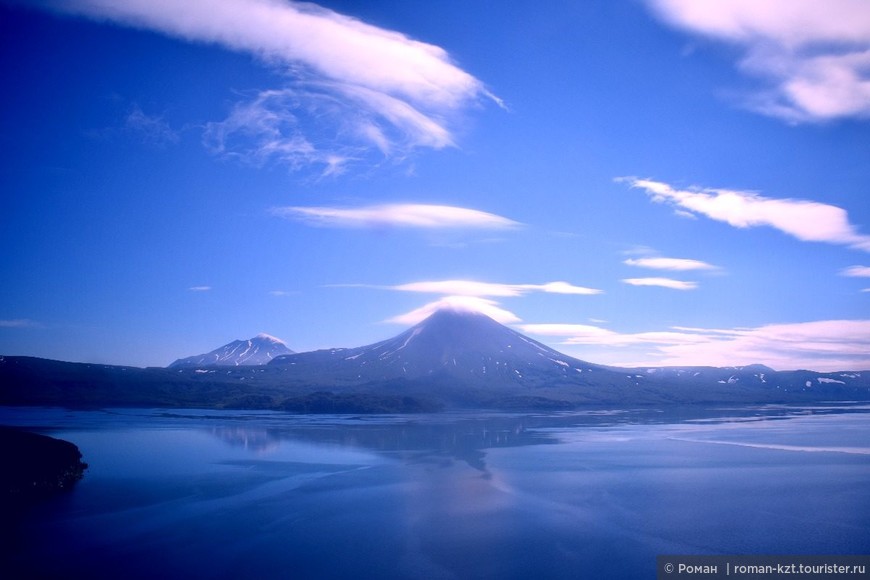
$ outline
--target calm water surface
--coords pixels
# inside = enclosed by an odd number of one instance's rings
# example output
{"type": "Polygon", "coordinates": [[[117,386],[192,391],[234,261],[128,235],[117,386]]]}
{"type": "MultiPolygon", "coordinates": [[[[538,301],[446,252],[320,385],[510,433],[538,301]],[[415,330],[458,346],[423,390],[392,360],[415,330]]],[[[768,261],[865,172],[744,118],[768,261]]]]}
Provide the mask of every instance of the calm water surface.
{"type": "Polygon", "coordinates": [[[420,416],[298,416],[267,412],[122,409],[82,412],[53,409],[0,409],[0,424],[23,426],[77,443],[90,467],[73,492],[37,507],[13,528],[0,556],[2,567],[11,577],[192,578],[654,578],[656,553],[700,554],[870,554],[870,405],[806,407],[755,407],[679,410],[592,411],[562,414],[444,414],[420,416]]]}

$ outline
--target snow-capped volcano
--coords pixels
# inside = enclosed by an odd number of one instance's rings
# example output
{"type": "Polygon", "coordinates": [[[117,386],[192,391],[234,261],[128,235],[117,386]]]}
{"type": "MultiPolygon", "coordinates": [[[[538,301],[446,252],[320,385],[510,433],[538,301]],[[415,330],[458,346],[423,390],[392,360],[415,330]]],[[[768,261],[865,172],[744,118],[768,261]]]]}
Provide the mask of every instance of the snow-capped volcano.
{"type": "Polygon", "coordinates": [[[570,368],[581,369],[588,364],[566,356],[503,325],[483,314],[466,310],[440,309],[419,324],[391,339],[361,349],[354,355],[363,360],[402,370],[403,375],[412,377],[431,374],[440,370],[452,375],[471,373],[482,377],[487,375],[520,376],[532,367],[543,367],[563,373],[570,368]]]}
{"type": "Polygon", "coordinates": [[[213,365],[222,366],[249,366],[266,364],[270,362],[276,357],[293,353],[282,340],[261,332],[256,337],[246,340],[236,340],[205,354],[179,359],[170,364],[169,367],[190,366],[209,366],[213,365]]]}
{"type": "Polygon", "coordinates": [[[496,380],[520,381],[528,375],[573,376],[600,367],[566,356],[499,323],[484,314],[462,309],[440,309],[421,322],[393,338],[363,347],[318,351],[278,357],[273,365],[292,365],[300,369],[311,366],[340,370],[344,376],[373,380],[400,378],[415,379],[433,376],[454,377],[458,379],[490,382],[496,380]]]}

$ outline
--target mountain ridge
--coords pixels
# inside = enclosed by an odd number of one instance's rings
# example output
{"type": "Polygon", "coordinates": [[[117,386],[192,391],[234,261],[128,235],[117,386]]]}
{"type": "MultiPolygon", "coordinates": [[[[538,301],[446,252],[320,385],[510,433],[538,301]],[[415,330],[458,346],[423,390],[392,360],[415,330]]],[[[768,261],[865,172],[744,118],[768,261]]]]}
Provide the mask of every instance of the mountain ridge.
{"type": "Polygon", "coordinates": [[[440,310],[427,319],[386,340],[359,347],[326,349],[273,356],[269,364],[249,365],[186,364],[144,368],[66,362],[28,357],[0,357],[0,405],[137,406],[274,409],[295,412],[421,412],[444,408],[535,409],[548,410],[595,406],[621,407],[642,405],[723,404],[774,404],[819,401],[870,400],[870,371],[823,373],[812,371],[776,371],[762,365],[726,367],[662,367],[622,368],[599,365],[564,355],[481,314],[440,310]]]}

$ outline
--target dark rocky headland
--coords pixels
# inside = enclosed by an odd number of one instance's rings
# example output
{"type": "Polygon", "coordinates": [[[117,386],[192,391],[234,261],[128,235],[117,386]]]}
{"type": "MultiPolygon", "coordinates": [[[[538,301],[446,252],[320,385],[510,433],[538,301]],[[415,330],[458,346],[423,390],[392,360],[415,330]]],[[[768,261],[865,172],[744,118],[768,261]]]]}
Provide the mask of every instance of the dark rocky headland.
{"type": "Polygon", "coordinates": [[[72,488],[74,484],[82,478],[87,464],[81,461],[82,455],[77,446],[69,442],[38,434],[0,426],[0,460],[3,466],[0,470],[0,503],[18,507],[72,488]]]}

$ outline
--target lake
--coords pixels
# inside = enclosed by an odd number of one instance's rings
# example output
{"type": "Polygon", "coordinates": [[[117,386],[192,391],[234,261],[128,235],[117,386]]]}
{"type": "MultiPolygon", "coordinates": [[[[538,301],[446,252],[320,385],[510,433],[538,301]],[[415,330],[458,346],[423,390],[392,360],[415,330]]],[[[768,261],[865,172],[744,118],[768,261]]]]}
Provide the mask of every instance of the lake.
{"type": "Polygon", "coordinates": [[[585,411],[523,414],[465,412],[402,416],[292,415],[274,412],[142,409],[88,411],[36,408],[0,408],[0,424],[20,426],[76,443],[90,467],[73,491],[32,508],[23,522],[3,524],[12,537],[3,546],[1,567],[14,577],[163,578],[654,578],[656,554],[870,554],[870,404],[826,404],[800,407],[770,406],[585,411]]]}

